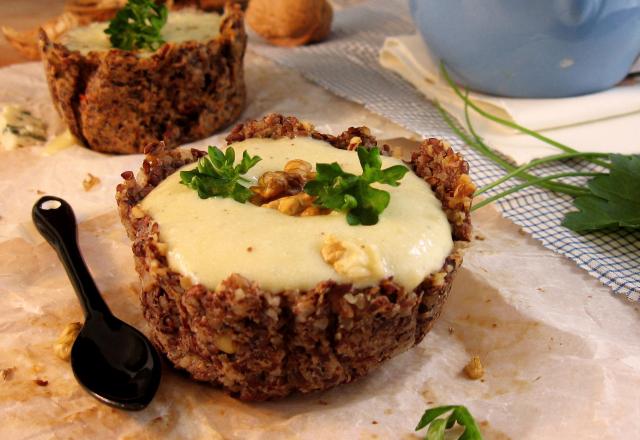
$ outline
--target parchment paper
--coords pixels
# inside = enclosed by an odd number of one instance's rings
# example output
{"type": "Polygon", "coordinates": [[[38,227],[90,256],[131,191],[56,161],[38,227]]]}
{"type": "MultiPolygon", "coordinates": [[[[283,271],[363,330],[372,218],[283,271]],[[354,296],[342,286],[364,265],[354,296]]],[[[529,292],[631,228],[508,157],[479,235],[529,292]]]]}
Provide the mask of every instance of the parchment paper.
{"type": "MultiPolygon", "coordinates": [[[[0,153],[0,368],[8,372],[0,377],[0,439],[52,438],[135,439],[417,439],[412,430],[426,407],[444,404],[466,404],[479,422],[486,439],[595,439],[640,438],[640,343],[639,306],[616,297],[567,260],[539,246],[491,208],[481,209],[473,218],[478,238],[467,250],[465,260],[440,320],[419,346],[390,361],[368,377],[323,393],[291,397],[274,403],[242,403],[205,384],[198,384],[166,366],[158,395],[149,408],[139,413],[122,412],[105,406],[88,396],[75,382],[69,364],[54,356],[52,346],[65,324],[82,320],[81,312],[65,274],[52,249],[38,236],[30,222],[30,210],[40,191],[64,197],[73,205],[80,223],[80,245],[96,281],[113,311],[121,318],[145,330],[137,297],[137,282],[130,245],[115,213],[114,190],[123,170],[138,170],[142,156],[110,157],[75,147],[46,158],[39,147],[0,153]],[[460,372],[471,356],[478,354],[486,370],[483,380],[470,381],[460,372]],[[101,178],[101,183],[87,193],[80,184],[88,172],[101,178]],[[34,383],[36,379],[48,381],[46,387],[34,383]]],[[[351,125],[367,124],[380,139],[412,135],[353,103],[346,102],[251,54],[246,58],[250,105],[242,118],[256,117],[273,110],[312,120],[321,131],[338,132],[351,125]]],[[[0,70],[0,103],[24,101],[56,126],[39,64],[26,64],[0,70]]],[[[196,145],[220,144],[222,135],[196,145]]]]}

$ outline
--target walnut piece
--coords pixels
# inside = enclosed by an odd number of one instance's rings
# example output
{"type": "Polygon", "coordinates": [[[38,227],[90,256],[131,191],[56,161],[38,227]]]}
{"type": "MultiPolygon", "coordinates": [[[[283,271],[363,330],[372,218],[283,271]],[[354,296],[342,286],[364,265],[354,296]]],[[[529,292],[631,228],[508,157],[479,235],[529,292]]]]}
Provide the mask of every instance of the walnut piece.
{"type": "Polygon", "coordinates": [[[286,196],[272,201],[262,205],[265,208],[277,209],[281,213],[292,216],[299,216],[306,208],[311,206],[313,202],[313,197],[303,192],[302,192],[292,196],[286,196]]]}
{"type": "Polygon", "coordinates": [[[333,267],[336,272],[351,280],[356,280],[368,278],[382,278],[384,273],[380,256],[376,249],[370,245],[360,244],[346,240],[341,240],[331,234],[325,238],[324,243],[321,249],[321,254],[325,262],[333,267]]]}
{"type": "Polygon", "coordinates": [[[272,44],[282,46],[296,46],[324,40],[330,32],[333,15],[332,7],[327,0],[250,0],[246,15],[246,20],[253,30],[272,44]]]}
{"type": "Polygon", "coordinates": [[[59,336],[53,347],[54,351],[58,358],[65,361],[69,360],[72,346],[76,338],[82,327],[82,324],[78,322],[73,322],[68,324],[67,324],[59,336]]]}
{"type": "Polygon", "coordinates": [[[480,356],[473,356],[470,360],[468,364],[464,367],[464,371],[469,379],[476,380],[482,378],[484,374],[484,369],[479,357],[480,356]]]}
{"type": "Polygon", "coordinates": [[[236,348],[234,343],[232,339],[227,335],[218,335],[213,338],[214,343],[218,349],[228,354],[232,354],[236,352],[236,348]]]}
{"type": "Polygon", "coordinates": [[[95,176],[90,173],[86,173],[88,174],[82,182],[82,186],[83,185],[85,191],[90,191],[90,190],[101,182],[101,179],[95,176]]]}
{"type": "Polygon", "coordinates": [[[349,140],[349,144],[348,145],[347,150],[352,151],[352,150],[356,150],[358,146],[360,146],[362,143],[362,138],[358,136],[354,136],[349,140]]]}
{"type": "Polygon", "coordinates": [[[319,207],[313,204],[315,197],[303,192],[304,185],[310,180],[315,179],[316,175],[310,163],[299,159],[295,159],[287,162],[284,167],[283,171],[266,171],[259,179],[257,185],[250,188],[254,195],[250,200],[253,204],[266,208],[275,209],[286,215],[303,217],[329,214],[331,210],[319,207]]]}

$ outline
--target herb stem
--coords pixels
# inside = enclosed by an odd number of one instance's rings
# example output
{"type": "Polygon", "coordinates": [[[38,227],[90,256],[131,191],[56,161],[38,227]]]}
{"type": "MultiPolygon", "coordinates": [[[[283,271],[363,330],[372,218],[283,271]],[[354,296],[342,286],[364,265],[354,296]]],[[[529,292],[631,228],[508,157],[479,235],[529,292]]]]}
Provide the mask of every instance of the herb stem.
{"type": "MultiPolygon", "coordinates": [[[[493,161],[507,171],[512,172],[518,168],[513,165],[495,153],[486,146],[478,136],[477,140],[471,139],[465,132],[460,129],[449,114],[438,102],[434,102],[435,107],[452,130],[458,136],[467,144],[493,161]]],[[[585,189],[575,186],[557,182],[542,181],[537,183],[541,187],[557,192],[559,192],[574,196],[583,194],[585,189]]],[[[537,177],[528,173],[520,172],[518,177],[529,182],[537,181],[537,177]]]]}
{"type": "MultiPolygon", "coordinates": [[[[478,113],[486,118],[504,126],[509,127],[528,135],[568,153],[574,153],[578,151],[576,150],[549,138],[535,131],[531,130],[516,123],[491,114],[485,111],[474,103],[468,96],[463,95],[460,89],[451,78],[446,68],[442,62],[440,68],[443,77],[454,91],[457,96],[461,98],[464,102],[478,113]]],[[[595,164],[610,170],[611,166],[609,163],[595,159],[586,159],[595,164]]]]}
{"type": "MultiPolygon", "coordinates": [[[[475,192],[475,196],[482,194],[491,189],[503,183],[513,177],[519,177],[520,173],[534,167],[550,162],[575,158],[600,157],[605,158],[609,156],[607,153],[587,153],[577,152],[575,153],[564,153],[533,160],[517,168],[495,181],[482,187],[475,192]]],[[[586,189],[581,191],[588,195],[589,191],[586,189]]],[[[580,187],[574,187],[577,189],[580,187]]]]}
{"type": "MultiPolygon", "coordinates": [[[[537,176],[529,175],[525,176],[523,171],[516,172],[518,169],[495,153],[485,144],[483,140],[476,131],[471,120],[469,112],[469,102],[468,97],[469,91],[465,90],[465,102],[464,109],[465,121],[470,132],[474,138],[477,145],[481,146],[483,154],[490,156],[494,161],[499,160],[499,164],[504,168],[511,173],[516,173],[513,175],[518,175],[524,179],[530,181],[534,180],[537,176]]],[[[541,186],[554,191],[558,191],[572,195],[580,194],[586,191],[582,188],[560,182],[543,182],[541,186]]],[[[573,153],[564,153],[567,154],[575,154],[573,153]]]]}
{"type": "Polygon", "coordinates": [[[499,199],[509,195],[527,187],[534,185],[539,185],[541,183],[565,177],[574,177],[578,176],[585,177],[593,177],[607,175],[602,173],[588,172],[568,172],[564,173],[560,173],[539,178],[515,186],[495,195],[481,201],[473,206],[472,205],[471,212],[485,206],[499,199]]]}

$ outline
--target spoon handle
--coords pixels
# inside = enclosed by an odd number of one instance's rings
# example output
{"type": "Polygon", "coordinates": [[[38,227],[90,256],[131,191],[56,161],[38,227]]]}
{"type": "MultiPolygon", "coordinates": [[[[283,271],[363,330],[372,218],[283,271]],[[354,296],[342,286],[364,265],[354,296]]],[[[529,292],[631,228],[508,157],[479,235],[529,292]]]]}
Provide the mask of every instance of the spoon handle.
{"type": "Polygon", "coordinates": [[[32,218],[36,228],[57,253],[64,267],[78,297],[86,317],[98,314],[111,315],[109,308],[102,298],[92,277],[81,255],[77,241],[77,228],[75,216],[71,207],[65,200],[52,196],[44,196],[37,201],[32,210],[32,218]]]}

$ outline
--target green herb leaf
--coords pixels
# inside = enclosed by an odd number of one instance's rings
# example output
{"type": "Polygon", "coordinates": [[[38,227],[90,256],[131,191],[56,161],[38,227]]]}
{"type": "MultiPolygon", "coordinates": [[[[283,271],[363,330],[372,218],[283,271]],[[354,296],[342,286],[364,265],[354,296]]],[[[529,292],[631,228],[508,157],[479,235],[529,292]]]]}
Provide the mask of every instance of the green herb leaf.
{"type": "MultiPolygon", "coordinates": [[[[451,405],[447,406],[443,406],[427,409],[424,413],[414,431],[418,431],[424,428],[441,415],[446,413],[456,408],[456,405],[451,405]]],[[[451,426],[447,426],[448,430],[451,426]]]]}
{"type": "Polygon", "coordinates": [[[309,195],[316,196],[315,204],[321,207],[347,213],[347,222],[351,225],[373,225],[379,221],[379,216],[388,206],[390,199],[390,194],[386,191],[371,187],[371,183],[380,183],[398,187],[400,181],[409,170],[401,164],[382,170],[382,162],[379,148],[367,149],[363,147],[358,147],[357,152],[363,175],[358,176],[343,171],[338,163],[316,163],[316,179],[306,183],[304,190],[309,195]]]}
{"type": "Polygon", "coordinates": [[[429,426],[425,440],[444,440],[445,430],[450,429],[457,423],[465,428],[458,440],[483,440],[482,435],[473,417],[465,406],[459,405],[447,405],[433,408],[426,410],[415,429],[417,431],[429,426]],[[439,418],[444,415],[452,411],[446,418],[439,418]]]}
{"type": "Polygon", "coordinates": [[[110,36],[110,41],[113,47],[125,50],[147,49],[152,50],[158,49],[164,42],[161,36],[160,32],[162,28],[166,23],[168,15],[168,11],[166,5],[159,5],[151,0],[129,0],[125,6],[117,12],[116,16],[112,19],[105,33],[110,36]]]}
{"type": "Polygon", "coordinates": [[[240,164],[234,166],[235,158],[235,150],[229,146],[224,153],[216,147],[209,146],[207,155],[199,160],[196,167],[192,170],[180,172],[181,183],[197,191],[200,198],[219,197],[225,198],[229,197],[244,204],[253,194],[249,189],[239,183],[241,181],[248,182],[242,176],[262,159],[258,156],[250,156],[245,150],[240,164]]]}
{"type": "Polygon", "coordinates": [[[615,227],[623,227],[635,229],[640,229],[640,155],[630,155],[610,154],[612,168],[608,174],[591,179],[587,184],[592,194],[578,197],[573,202],[580,211],[568,213],[563,220],[563,225],[577,232],[596,230],[615,227]]]}
{"type": "Polygon", "coordinates": [[[445,430],[445,419],[437,419],[431,423],[428,429],[426,436],[426,440],[444,440],[445,430]]]}

